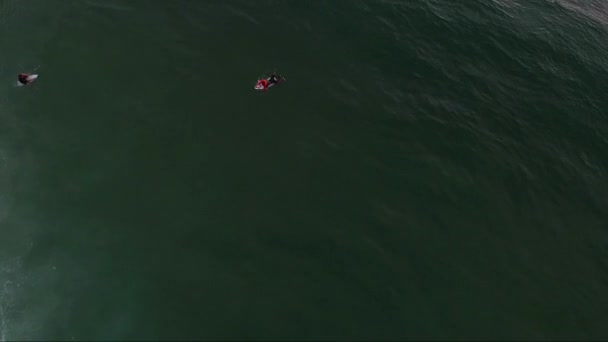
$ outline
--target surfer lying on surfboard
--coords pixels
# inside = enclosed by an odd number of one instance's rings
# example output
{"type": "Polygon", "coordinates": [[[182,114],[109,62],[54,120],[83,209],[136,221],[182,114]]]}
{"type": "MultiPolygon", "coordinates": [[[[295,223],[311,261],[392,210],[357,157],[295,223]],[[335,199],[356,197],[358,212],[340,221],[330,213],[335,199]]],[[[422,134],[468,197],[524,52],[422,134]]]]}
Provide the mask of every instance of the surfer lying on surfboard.
{"type": "Polygon", "coordinates": [[[275,73],[272,73],[271,76],[265,79],[258,80],[254,88],[254,89],[258,90],[262,90],[264,91],[268,89],[270,87],[276,84],[282,83],[285,79],[285,78],[275,73]]]}
{"type": "Polygon", "coordinates": [[[38,76],[37,74],[33,74],[21,73],[18,76],[18,80],[21,85],[27,85],[33,82],[38,76]]]}

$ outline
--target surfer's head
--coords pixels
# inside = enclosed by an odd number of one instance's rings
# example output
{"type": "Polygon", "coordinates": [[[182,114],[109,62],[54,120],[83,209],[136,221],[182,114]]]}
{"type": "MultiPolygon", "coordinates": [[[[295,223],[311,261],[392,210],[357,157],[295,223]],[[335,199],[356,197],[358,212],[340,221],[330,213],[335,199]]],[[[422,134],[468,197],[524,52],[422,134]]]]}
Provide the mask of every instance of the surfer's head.
{"type": "Polygon", "coordinates": [[[28,79],[29,75],[24,73],[20,73],[18,76],[18,80],[22,83],[27,83],[28,81],[28,79]]]}

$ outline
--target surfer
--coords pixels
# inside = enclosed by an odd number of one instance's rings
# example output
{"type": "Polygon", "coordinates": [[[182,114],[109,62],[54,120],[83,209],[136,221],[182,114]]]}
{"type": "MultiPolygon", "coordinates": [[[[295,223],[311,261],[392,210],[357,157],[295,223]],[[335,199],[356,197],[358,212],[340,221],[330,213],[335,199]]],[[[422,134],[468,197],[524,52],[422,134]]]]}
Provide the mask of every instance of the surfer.
{"type": "Polygon", "coordinates": [[[255,86],[255,89],[266,91],[270,86],[281,83],[284,79],[283,77],[275,73],[272,73],[270,77],[263,79],[258,80],[255,86]]]}
{"type": "Polygon", "coordinates": [[[267,79],[270,85],[271,84],[277,84],[284,80],[285,79],[281,76],[275,73],[272,73],[270,77],[267,79]]]}
{"type": "Polygon", "coordinates": [[[25,85],[32,83],[37,77],[37,75],[33,74],[20,73],[18,76],[18,80],[20,84],[25,85]]]}

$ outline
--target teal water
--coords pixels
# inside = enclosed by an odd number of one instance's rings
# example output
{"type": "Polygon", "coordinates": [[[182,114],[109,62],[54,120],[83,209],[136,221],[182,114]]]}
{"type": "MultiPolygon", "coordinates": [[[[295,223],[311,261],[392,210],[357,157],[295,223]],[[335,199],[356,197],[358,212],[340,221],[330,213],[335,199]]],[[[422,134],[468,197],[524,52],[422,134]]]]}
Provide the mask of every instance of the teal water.
{"type": "Polygon", "coordinates": [[[600,0],[444,0],[258,1],[0,0],[0,340],[145,340],[242,339],[337,340],[468,339],[600,340],[608,338],[608,97],[608,4],[600,0]],[[253,91],[254,80],[276,68],[288,81],[262,95],[253,91]],[[15,87],[17,73],[39,67],[40,79],[29,87],[15,87]]]}

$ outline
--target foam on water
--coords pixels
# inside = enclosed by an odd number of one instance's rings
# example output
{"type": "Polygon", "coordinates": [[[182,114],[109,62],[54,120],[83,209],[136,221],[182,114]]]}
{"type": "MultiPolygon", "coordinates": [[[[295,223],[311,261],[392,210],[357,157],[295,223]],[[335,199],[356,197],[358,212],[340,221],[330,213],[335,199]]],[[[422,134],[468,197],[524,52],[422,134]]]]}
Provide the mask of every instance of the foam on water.
{"type": "Polygon", "coordinates": [[[15,270],[19,268],[19,264],[18,260],[14,259],[3,262],[0,266],[0,341],[6,341],[9,336],[9,326],[10,320],[9,316],[13,303],[15,297],[13,291],[17,284],[12,280],[15,274],[15,270]]]}

